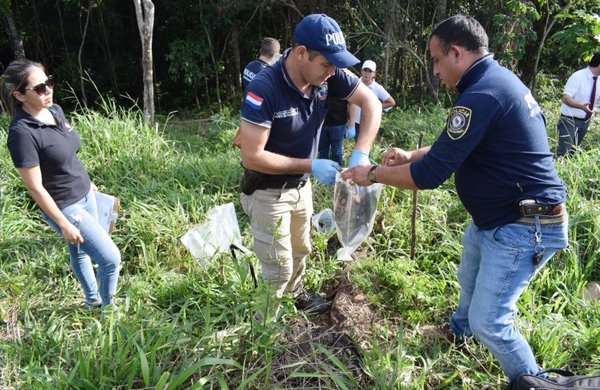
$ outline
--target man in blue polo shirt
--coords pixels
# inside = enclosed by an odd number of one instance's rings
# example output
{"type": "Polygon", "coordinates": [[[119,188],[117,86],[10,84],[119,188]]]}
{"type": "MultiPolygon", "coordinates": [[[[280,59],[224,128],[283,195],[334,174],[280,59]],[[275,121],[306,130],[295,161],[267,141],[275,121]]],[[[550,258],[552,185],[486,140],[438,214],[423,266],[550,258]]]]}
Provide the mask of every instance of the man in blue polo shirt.
{"type": "Polygon", "coordinates": [[[342,70],[360,61],[346,50],[344,36],[336,21],[322,13],[304,17],[293,32],[293,46],[285,51],[281,60],[260,72],[246,88],[241,113],[240,139],[242,163],[245,169],[241,189],[241,201],[243,209],[249,217],[255,252],[261,263],[263,279],[273,290],[277,298],[288,292],[295,297],[296,306],[300,309],[318,312],[326,311],[329,307],[327,302],[304,291],[302,283],[306,258],[310,252],[310,219],[313,213],[312,191],[309,173],[326,185],[332,185],[341,166],[332,160],[315,158],[321,129],[327,110],[328,96],[338,97],[360,106],[363,111],[363,130],[350,157],[349,166],[368,165],[370,148],[378,130],[381,118],[381,104],[355,76],[342,70]]]}
{"type": "Polygon", "coordinates": [[[242,89],[245,90],[247,86],[258,73],[263,70],[278,59],[280,55],[280,44],[278,40],[270,37],[265,37],[262,41],[260,49],[260,54],[258,59],[252,61],[246,65],[242,72],[242,89]]]}
{"type": "Polygon", "coordinates": [[[470,16],[456,15],[440,23],[432,32],[429,43],[434,73],[448,88],[457,89],[460,94],[450,111],[445,128],[433,145],[412,151],[394,148],[384,153],[381,166],[357,167],[344,173],[342,177],[362,185],[379,182],[407,189],[430,189],[439,186],[454,173],[457,193],[472,219],[463,237],[463,249],[457,279],[461,289],[457,308],[450,318],[450,331],[455,336],[475,336],[490,349],[511,381],[525,373],[535,374],[540,371],[530,347],[514,324],[516,302],[532,278],[556,251],[566,247],[568,219],[564,204],[566,198],[565,187],[557,175],[548,143],[543,113],[527,88],[513,73],[498,64],[488,52],[488,37],[481,25],[470,16]]]}

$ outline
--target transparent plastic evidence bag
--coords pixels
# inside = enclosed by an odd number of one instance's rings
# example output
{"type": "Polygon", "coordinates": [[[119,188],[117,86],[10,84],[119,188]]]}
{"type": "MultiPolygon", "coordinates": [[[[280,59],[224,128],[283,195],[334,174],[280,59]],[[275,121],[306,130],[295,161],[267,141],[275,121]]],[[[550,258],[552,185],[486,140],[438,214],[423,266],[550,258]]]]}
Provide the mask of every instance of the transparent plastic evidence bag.
{"type": "Polygon", "coordinates": [[[343,180],[338,172],[336,179],[333,204],[334,218],[337,234],[339,241],[342,246],[337,253],[338,260],[343,261],[352,261],[351,255],[369,235],[372,230],[378,204],[383,188],[382,184],[376,183],[365,187],[356,185],[352,185],[348,182],[343,180]]]}

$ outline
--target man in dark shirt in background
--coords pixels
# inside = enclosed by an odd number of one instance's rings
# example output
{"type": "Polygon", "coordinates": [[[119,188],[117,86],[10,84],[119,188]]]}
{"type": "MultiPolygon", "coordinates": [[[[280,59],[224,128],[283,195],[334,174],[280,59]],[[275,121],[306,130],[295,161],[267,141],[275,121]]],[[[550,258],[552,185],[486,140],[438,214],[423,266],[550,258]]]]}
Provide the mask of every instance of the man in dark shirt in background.
{"type": "Polygon", "coordinates": [[[242,73],[242,87],[244,91],[247,86],[258,73],[277,60],[280,56],[280,44],[278,40],[270,37],[267,37],[263,39],[261,46],[259,58],[247,64],[242,73]]]}
{"type": "Polygon", "coordinates": [[[348,104],[346,100],[335,97],[328,97],[328,109],[322,129],[318,149],[318,157],[321,159],[329,159],[335,161],[341,166],[343,165],[343,141],[346,133],[352,134],[353,139],[355,133],[354,126],[354,112],[348,104]]]}

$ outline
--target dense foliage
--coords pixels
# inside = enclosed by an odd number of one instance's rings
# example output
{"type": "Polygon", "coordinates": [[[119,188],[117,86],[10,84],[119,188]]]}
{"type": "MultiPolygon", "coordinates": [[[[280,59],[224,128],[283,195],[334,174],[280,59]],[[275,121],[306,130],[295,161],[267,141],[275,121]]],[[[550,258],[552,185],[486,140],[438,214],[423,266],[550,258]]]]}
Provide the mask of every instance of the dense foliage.
{"type": "MultiPolygon", "coordinates": [[[[437,190],[419,191],[416,258],[409,257],[412,192],[385,188],[379,207],[380,223],[360,249],[357,263],[338,263],[325,236],[313,232],[314,249],[306,277],[307,286],[322,289],[344,279],[354,286],[353,296],[365,295],[369,316],[350,315],[354,325],[344,331],[357,345],[342,351],[359,349],[360,360],[353,362],[331,348],[315,330],[329,323],[328,316],[306,319],[286,301],[278,322],[256,323],[250,318],[265,296],[262,288],[254,289],[247,264],[258,266],[255,257],[216,256],[208,265],[193,260],[178,238],[192,225],[203,221],[210,206],[234,202],[246,246],[252,247],[247,221],[240,208],[237,187],[241,175],[238,152],[228,144],[236,129],[236,118],[226,112],[212,116],[210,121],[163,119],[159,129],[144,125],[140,111],[120,109],[106,100],[101,110],[76,112],[70,118],[84,139],[81,156],[98,188],[121,198],[122,208],[114,237],[124,256],[118,296],[125,298],[118,311],[102,313],[80,309],[81,292],[70,268],[62,240],[42,221],[10,161],[6,148],[0,153],[0,341],[0,387],[25,389],[100,388],[211,388],[266,389],[285,388],[396,389],[496,389],[506,385],[504,375],[487,349],[473,340],[459,347],[425,331],[445,323],[458,298],[456,274],[460,251],[460,236],[468,217],[449,182],[437,190]]],[[[519,302],[519,324],[543,367],[564,367],[582,374],[593,373],[600,364],[600,304],[583,301],[580,290],[590,280],[600,280],[600,160],[598,131],[587,138],[589,149],[557,162],[559,171],[568,188],[570,220],[570,247],[559,254],[537,276],[519,302]]],[[[447,112],[439,106],[396,111],[387,114],[372,156],[375,160],[390,144],[412,149],[423,131],[426,145],[434,140],[447,112]]],[[[315,184],[315,210],[331,207],[332,189],[315,184]]],[[[557,100],[547,105],[549,138],[554,147],[557,100]]],[[[1,117],[0,138],[6,139],[7,117],[1,117]]]]}
{"type": "MultiPolygon", "coordinates": [[[[237,102],[240,94],[239,74],[242,67],[257,56],[261,39],[265,36],[277,37],[285,48],[289,45],[293,28],[303,15],[316,12],[326,13],[336,18],[345,32],[350,49],[362,60],[373,59],[379,64],[379,79],[402,106],[437,101],[438,85],[431,77],[427,49],[427,38],[432,26],[447,16],[460,12],[473,14],[485,27],[491,37],[491,49],[502,62],[523,76],[524,81],[535,88],[539,72],[546,79],[562,84],[571,71],[582,66],[598,45],[600,0],[551,1],[547,0],[472,1],[354,0],[317,1],[251,0],[221,1],[155,0],[154,51],[154,73],[157,111],[164,112],[193,109],[208,112],[237,102]]],[[[0,60],[5,67],[14,57],[20,40],[27,57],[43,62],[60,82],[59,89],[65,97],[76,93],[79,102],[93,104],[101,96],[112,96],[129,107],[129,100],[142,101],[141,46],[132,0],[33,0],[5,1],[0,2],[5,32],[0,39],[0,60]]]]}

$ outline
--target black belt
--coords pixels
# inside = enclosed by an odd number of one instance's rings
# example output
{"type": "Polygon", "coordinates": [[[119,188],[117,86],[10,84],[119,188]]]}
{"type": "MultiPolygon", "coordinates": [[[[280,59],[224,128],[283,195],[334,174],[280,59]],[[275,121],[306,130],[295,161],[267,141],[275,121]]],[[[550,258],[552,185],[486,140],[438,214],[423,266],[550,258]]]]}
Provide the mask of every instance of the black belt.
{"type": "Polygon", "coordinates": [[[583,118],[582,118],[561,114],[561,117],[563,117],[567,119],[582,121],[586,121],[589,119],[583,118]]]}
{"type": "Polygon", "coordinates": [[[566,211],[564,204],[545,204],[529,203],[524,204],[519,204],[518,207],[519,214],[523,217],[528,217],[538,215],[554,216],[561,215],[566,211]]]}
{"type": "Polygon", "coordinates": [[[256,189],[298,189],[302,188],[306,184],[308,180],[304,179],[305,180],[295,180],[280,182],[274,182],[264,181],[259,184],[256,189]]]}

